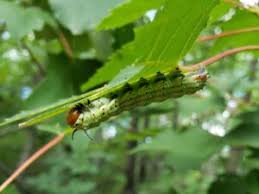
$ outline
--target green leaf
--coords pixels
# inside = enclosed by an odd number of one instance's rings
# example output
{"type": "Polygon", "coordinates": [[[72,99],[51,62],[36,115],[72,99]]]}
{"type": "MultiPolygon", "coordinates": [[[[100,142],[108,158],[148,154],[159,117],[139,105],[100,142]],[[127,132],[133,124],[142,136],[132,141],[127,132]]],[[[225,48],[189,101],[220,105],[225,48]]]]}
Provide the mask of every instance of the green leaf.
{"type": "Polygon", "coordinates": [[[219,150],[222,146],[220,138],[212,135],[202,130],[194,129],[187,130],[187,131],[182,133],[178,133],[172,130],[173,129],[168,129],[157,137],[150,143],[140,144],[133,152],[133,153],[145,151],[146,152],[164,152],[168,154],[172,163],[177,170],[185,170],[194,168],[198,168],[201,164],[203,162],[209,158],[213,154],[219,150]]]}
{"type": "Polygon", "coordinates": [[[72,90],[79,90],[77,87],[90,74],[94,71],[94,66],[97,64],[91,63],[87,63],[84,61],[75,61],[75,64],[68,63],[63,55],[58,56],[54,57],[53,56],[49,58],[49,70],[46,79],[41,82],[34,92],[25,103],[23,107],[26,108],[40,107],[34,110],[24,111],[17,114],[10,118],[5,119],[4,121],[0,123],[0,127],[13,123],[26,119],[31,119],[34,124],[41,121],[55,116],[71,108],[76,103],[90,95],[94,94],[101,89],[94,90],[90,92],[76,96],[71,97],[66,99],[62,99],[62,97],[72,96],[72,90]],[[52,104],[49,103],[56,101],[58,101],[52,104]]]}
{"type": "Polygon", "coordinates": [[[130,0],[112,10],[110,14],[102,20],[100,24],[97,27],[98,30],[102,30],[115,28],[120,27],[134,21],[144,15],[148,10],[160,8],[159,7],[164,4],[165,0],[149,0],[148,3],[146,1],[142,0],[130,0]],[[127,17],[125,17],[125,13],[127,13],[127,17]]]}
{"type": "Polygon", "coordinates": [[[64,68],[64,66],[69,64],[65,60],[60,57],[52,57],[49,61],[49,66],[46,78],[43,81],[33,92],[31,96],[29,97],[25,103],[24,108],[29,109],[41,106],[47,105],[59,99],[70,96],[73,94],[73,85],[70,69],[68,68],[64,68]]]}
{"type": "Polygon", "coordinates": [[[110,61],[103,66],[89,81],[82,86],[82,90],[85,90],[96,85],[109,81],[122,69],[131,64],[138,65],[145,65],[146,67],[134,77],[134,79],[154,73],[158,71],[164,71],[167,69],[173,70],[177,65],[179,61],[189,50],[195,41],[200,32],[206,25],[210,12],[217,3],[217,0],[198,0],[192,1],[190,0],[186,1],[177,0],[173,1],[167,1],[163,9],[159,10],[154,21],[141,27],[135,28],[135,40],[132,42],[126,45],[112,56],[110,61]]]}
{"type": "Polygon", "coordinates": [[[131,50],[129,47],[130,45],[123,47],[123,51],[119,51],[112,55],[111,62],[106,63],[106,64],[99,69],[98,69],[96,74],[92,77],[91,77],[89,81],[88,81],[82,85],[81,90],[85,91],[93,86],[101,84],[110,80],[115,76],[117,75],[117,73],[125,67],[126,69],[127,65],[125,64],[131,64],[131,61],[134,60],[134,57],[130,55],[131,50]],[[128,52],[125,50],[128,50],[129,55],[127,55],[123,56],[122,52],[128,52]],[[121,61],[122,59],[123,61],[123,62],[121,61]]]}
{"type": "Polygon", "coordinates": [[[45,23],[49,24],[50,25],[55,28],[56,27],[56,23],[55,22],[47,12],[45,12],[39,8],[34,7],[26,8],[21,7],[14,3],[4,1],[0,1],[0,19],[2,19],[6,22],[7,26],[7,28],[13,38],[19,39],[23,37],[34,30],[41,31],[45,23]]]}
{"type": "Polygon", "coordinates": [[[84,59],[91,59],[106,60],[113,50],[112,47],[112,42],[113,38],[110,32],[90,32],[90,33],[86,33],[76,36],[68,35],[68,39],[71,44],[72,49],[75,57],[83,60],[84,59]]]}
{"type": "Polygon", "coordinates": [[[214,93],[213,96],[209,97],[202,97],[190,96],[186,96],[178,100],[180,107],[181,112],[179,113],[185,116],[190,116],[194,113],[197,114],[212,113],[221,109],[223,110],[223,108],[220,103],[215,100],[216,96],[214,93]]]}
{"type": "Polygon", "coordinates": [[[88,99],[91,95],[95,96],[94,100],[95,99],[99,97],[98,95],[93,95],[104,90],[104,91],[101,95],[106,92],[108,91],[103,89],[105,88],[98,88],[100,89],[93,90],[89,92],[77,96],[73,96],[69,98],[60,100],[59,101],[54,103],[47,106],[46,105],[33,110],[23,111],[9,118],[3,119],[5,120],[0,123],[0,127],[2,127],[8,125],[27,119],[27,122],[26,120],[27,125],[32,125],[55,116],[69,109],[80,102],[81,102],[85,101],[86,97],[88,99]]]}
{"type": "Polygon", "coordinates": [[[221,23],[221,27],[224,29],[222,30],[233,30],[242,28],[253,27],[259,26],[259,17],[254,14],[250,12],[243,10],[236,10],[236,12],[232,18],[228,21],[222,24],[221,23]]]}
{"type": "Polygon", "coordinates": [[[211,13],[209,21],[210,25],[211,24],[219,20],[230,10],[231,6],[231,5],[224,2],[222,2],[216,6],[211,13]]]}
{"type": "Polygon", "coordinates": [[[49,3],[53,11],[55,16],[62,25],[66,27],[75,35],[77,35],[94,28],[101,18],[105,16],[108,12],[108,10],[115,6],[119,3],[123,1],[121,0],[108,0],[110,1],[104,0],[49,0],[49,3]]]}
{"type": "MultiPolygon", "coordinates": [[[[259,43],[259,31],[254,31],[256,32],[248,32],[230,36],[224,37],[217,40],[211,51],[213,53],[217,53],[225,49],[243,46],[246,45],[258,45],[259,43]]],[[[252,13],[244,10],[237,10],[235,14],[232,18],[232,19],[226,22],[221,24],[220,26],[223,32],[255,27],[259,27],[259,17],[252,13]]]]}
{"type": "Polygon", "coordinates": [[[96,58],[103,61],[106,60],[111,55],[113,51],[112,46],[113,39],[112,35],[108,32],[94,32],[90,33],[90,38],[91,40],[96,53],[96,58]]]}
{"type": "MultiPolygon", "coordinates": [[[[99,77],[95,76],[97,83],[103,83],[103,81],[112,79],[119,71],[140,57],[142,61],[149,65],[144,68],[135,76],[131,74],[131,80],[135,80],[142,76],[146,76],[161,71],[167,72],[172,70],[176,66],[177,62],[172,62],[179,60],[193,43],[201,29],[205,26],[210,10],[216,5],[217,1],[215,0],[196,0],[199,5],[191,6],[191,2],[188,3],[178,0],[176,1],[169,1],[166,7],[158,13],[155,21],[143,27],[138,28],[136,34],[138,35],[133,43],[128,44],[125,48],[115,54],[113,57],[118,58],[112,62],[117,62],[117,66],[110,62],[111,66],[107,65],[104,67],[108,70],[101,73],[104,75],[99,77]],[[144,40],[147,35],[151,35],[151,39],[144,40]],[[122,64],[121,58],[126,57],[122,64]],[[149,52],[148,46],[152,50],[149,52]],[[175,51],[176,54],[169,53],[175,51]],[[129,53],[124,51],[128,49],[129,53]],[[136,50],[132,50],[134,45],[135,49],[136,50]],[[174,42],[171,46],[170,42],[174,42]],[[181,30],[186,33],[180,32],[181,30]],[[162,31],[160,31],[162,25],[162,31]],[[167,63],[163,61],[169,61],[167,63]],[[140,54],[139,57],[138,50],[140,54]]],[[[32,117],[32,119],[25,123],[23,123],[23,126],[32,125],[61,113],[75,105],[75,103],[84,103],[86,99],[94,100],[113,91],[115,86],[113,87],[104,87],[79,96],[69,98],[49,106],[40,108],[32,111],[24,112],[6,120],[0,124],[2,126],[32,117]]],[[[116,81],[116,85],[122,85],[125,79],[121,79],[121,83],[116,81]]],[[[142,65],[144,63],[136,63],[136,66],[142,65]]],[[[96,83],[90,83],[95,86],[96,83]]]]}
{"type": "Polygon", "coordinates": [[[258,117],[259,113],[259,109],[254,108],[254,109],[247,111],[244,112],[239,115],[235,118],[234,119],[234,125],[232,122],[232,128],[230,133],[224,137],[225,141],[229,144],[237,146],[250,146],[254,147],[259,148],[259,143],[258,139],[259,135],[259,122],[258,117]]]}
{"type": "Polygon", "coordinates": [[[229,144],[236,146],[250,146],[254,147],[259,148],[259,140],[258,142],[259,132],[258,125],[255,126],[251,125],[243,125],[244,128],[242,130],[241,128],[234,131],[225,137],[226,142],[229,144]]]}
{"type": "Polygon", "coordinates": [[[247,193],[256,194],[259,192],[258,187],[259,184],[258,179],[258,173],[255,171],[254,171],[245,176],[239,176],[232,174],[227,174],[219,176],[217,180],[212,184],[210,189],[209,190],[208,194],[228,194],[232,193],[239,194],[245,194],[247,193]]]}
{"type": "Polygon", "coordinates": [[[9,186],[2,192],[0,193],[5,194],[19,194],[20,192],[19,193],[15,186],[14,184],[13,184],[9,186]]]}

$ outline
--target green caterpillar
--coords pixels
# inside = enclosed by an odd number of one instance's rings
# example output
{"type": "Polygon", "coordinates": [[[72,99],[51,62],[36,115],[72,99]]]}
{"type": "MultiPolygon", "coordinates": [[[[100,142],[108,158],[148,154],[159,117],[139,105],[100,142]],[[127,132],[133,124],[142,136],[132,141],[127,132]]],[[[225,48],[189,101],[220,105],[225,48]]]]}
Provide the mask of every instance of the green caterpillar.
{"type": "Polygon", "coordinates": [[[108,95],[96,100],[92,102],[89,101],[85,104],[79,104],[70,110],[67,119],[67,123],[77,130],[79,129],[83,129],[85,130],[97,126],[102,122],[108,119],[112,116],[117,115],[124,111],[131,110],[137,107],[147,105],[153,102],[158,102],[163,101],[169,98],[177,98],[187,94],[192,94],[199,90],[203,88],[207,80],[207,72],[196,72],[185,75],[182,74],[178,68],[174,73],[163,74],[159,72],[157,74],[150,77],[149,80],[142,78],[138,81],[130,84],[126,83],[123,87],[112,93],[108,95]]]}

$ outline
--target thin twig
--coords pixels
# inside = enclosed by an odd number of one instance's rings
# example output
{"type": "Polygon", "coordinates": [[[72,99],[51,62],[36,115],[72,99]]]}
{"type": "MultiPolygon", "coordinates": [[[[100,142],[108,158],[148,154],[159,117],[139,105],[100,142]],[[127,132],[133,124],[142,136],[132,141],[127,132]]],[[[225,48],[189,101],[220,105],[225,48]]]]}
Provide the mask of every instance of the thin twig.
{"type": "Polygon", "coordinates": [[[41,156],[53,147],[58,143],[64,138],[65,133],[61,133],[51,140],[37,151],[29,158],[14,171],[9,177],[9,178],[4,181],[0,186],[0,193],[11,183],[25,170],[35,161],[41,156]]]}
{"type": "Polygon", "coordinates": [[[60,30],[56,32],[58,36],[59,40],[62,45],[65,52],[68,57],[68,58],[72,60],[73,58],[73,52],[71,47],[67,39],[64,34],[61,30],[60,30]]]}
{"type": "MultiPolygon", "coordinates": [[[[21,179],[17,178],[14,182],[13,184],[14,184],[16,188],[19,192],[21,194],[28,194],[32,193],[26,188],[26,183],[24,183],[21,179]]],[[[11,171],[8,166],[7,166],[3,163],[0,160],[0,169],[1,173],[7,176],[11,173],[11,171]]]]}
{"type": "Polygon", "coordinates": [[[44,66],[37,58],[31,50],[26,43],[22,42],[22,44],[23,48],[27,50],[30,56],[32,61],[36,64],[39,70],[40,75],[43,77],[46,73],[44,66]]]}
{"type": "Polygon", "coordinates": [[[199,69],[207,66],[227,56],[228,56],[244,51],[255,50],[259,50],[259,45],[248,45],[250,46],[245,46],[232,49],[228,50],[225,51],[214,56],[210,58],[200,62],[196,64],[192,64],[187,66],[182,66],[181,64],[180,69],[183,71],[194,71],[199,70],[199,69]]]}
{"type": "Polygon", "coordinates": [[[219,38],[235,35],[243,33],[252,32],[259,31],[259,27],[253,27],[249,28],[246,28],[237,30],[229,31],[228,31],[214,35],[202,36],[197,39],[197,42],[202,42],[210,40],[213,40],[219,38]]]}

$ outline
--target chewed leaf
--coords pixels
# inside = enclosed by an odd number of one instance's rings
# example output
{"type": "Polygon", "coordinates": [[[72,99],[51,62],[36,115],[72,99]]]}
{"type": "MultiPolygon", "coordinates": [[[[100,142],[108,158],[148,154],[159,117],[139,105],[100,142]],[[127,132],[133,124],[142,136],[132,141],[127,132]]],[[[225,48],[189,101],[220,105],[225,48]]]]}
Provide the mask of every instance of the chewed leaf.
{"type": "MultiPolygon", "coordinates": [[[[115,78],[110,84],[96,90],[77,96],[69,98],[55,104],[37,109],[32,111],[24,112],[6,120],[0,124],[2,126],[20,121],[29,120],[20,125],[22,126],[27,126],[38,123],[63,112],[69,109],[78,103],[82,103],[95,100],[115,91],[120,88],[128,82],[130,83],[138,81],[142,77],[147,78],[159,72],[165,73],[173,71],[182,57],[186,54],[193,44],[200,32],[206,25],[210,12],[218,2],[218,0],[200,0],[190,1],[175,0],[173,1],[166,1],[162,9],[158,10],[155,20],[150,23],[135,29],[135,40],[132,42],[126,45],[112,56],[110,61],[99,70],[87,83],[82,86],[83,91],[98,84],[110,81],[123,69],[122,73],[115,78]],[[133,64],[137,65],[134,68],[130,66],[129,72],[125,73],[127,69],[123,68],[133,64]]],[[[55,1],[56,2],[62,4],[61,1],[55,1]]]]}
{"type": "Polygon", "coordinates": [[[200,0],[190,1],[175,0],[173,1],[166,1],[163,9],[159,9],[154,20],[152,22],[140,27],[135,28],[135,40],[125,45],[121,49],[111,56],[110,61],[100,68],[92,78],[82,86],[82,90],[86,90],[96,85],[109,81],[118,74],[120,70],[132,64],[141,65],[146,66],[133,79],[136,80],[142,76],[147,76],[154,73],[167,70],[168,68],[173,69],[177,66],[178,62],[184,57],[196,40],[200,32],[206,25],[211,11],[217,4],[219,0],[200,0]]]}

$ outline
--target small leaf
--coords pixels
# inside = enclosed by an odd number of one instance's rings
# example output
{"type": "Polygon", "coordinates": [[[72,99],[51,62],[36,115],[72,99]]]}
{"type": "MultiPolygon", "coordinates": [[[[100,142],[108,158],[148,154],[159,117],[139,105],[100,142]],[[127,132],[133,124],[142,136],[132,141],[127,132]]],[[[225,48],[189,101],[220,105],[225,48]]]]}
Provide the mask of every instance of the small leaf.
{"type": "Polygon", "coordinates": [[[210,25],[211,24],[219,20],[230,10],[231,6],[231,5],[224,2],[222,2],[216,6],[211,13],[209,21],[210,25]]]}
{"type": "Polygon", "coordinates": [[[9,186],[2,192],[0,193],[5,194],[19,194],[20,192],[19,193],[15,186],[14,184],[13,184],[9,186]]]}
{"type": "Polygon", "coordinates": [[[259,135],[259,119],[258,121],[259,110],[255,107],[251,110],[250,110],[243,112],[239,115],[237,117],[233,118],[231,124],[232,128],[230,129],[231,131],[229,134],[224,137],[225,141],[229,144],[237,146],[250,146],[254,147],[259,148],[259,143],[258,139],[259,135]]]}
{"type": "Polygon", "coordinates": [[[53,11],[55,16],[61,24],[68,28],[74,35],[78,35],[81,34],[86,31],[95,28],[96,25],[102,17],[103,17],[107,14],[108,10],[115,6],[119,3],[123,1],[121,0],[108,0],[110,1],[104,0],[49,0],[49,3],[53,11]]]}
{"type": "Polygon", "coordinates": [[[71,72],[70,73],[69,68],[64,68],[64,65],[67,65],[67,63],[63,58],[59,57],[52,57],[49,62],[50,63],[47,74],[46,79],[44,79],[42,83],[34,90],[32,94],[26,101],[24,107],[27,109],[29,109],[49,104],[56,101],[58,99],[70,96],[72,95],[73,91],[71,72]]]}
{"type": "MultiPolygon", "coordinates": [[[[226,49],[243,46],[248,45],[258,45],[259,43],[259,32],[257,31],[253,31],[255,32],[250,32],[242,33],[234,35],[221,38],[216,41],[211,51],[214,54],[226,49]]],[[[221,24],[220,26],[223,31],[224,32],[237,30],[249,28],[259,27],[259,17],[252,13],[244,10],[237,10],[234,16],[230,20],[226,22],[221,24]]]]}
{"type": "Polygon", "coordinates": [[[2,19],[6,22],[7,26],[7,28],[13,38],[19,39],[23,37],[29,33],[35,30],[40,31],[43,27],[45,23],[46,23],[50,25],[55,28],[57,24],[55,22],[47,12],[45,12],[39,8],[34,7],[26,8],[21,7],[16,4],[11,2],[1,1],[0,2],[0,19],[2,19]]]}
{"type": "Polygon", "coordinates": [[[98,30],[105,30],[120,27],[134,21],[144,15],[148,10],[155,9],[159,8],[165,1],[166,0],[149,0],[148,3],[146,1],[142,0],[130,0],[112,10],[112,12],[106,17],[105,17],[97,27],[98,30]],[[125,17],[125,13],[127,13],[127,17],[125,17]]]}
{"type": "Polygon", "coordinates": [[[169,155],[172,162],[177,170],[185,170],[199,167],[204,160],[208,159],[211,155],[218,151],[222,146],[220,138],[212,135],[204,131],[196,129],[192,129],[185,131],[187,132],[179,133],[171,130],[173,129],[168,129],[157,137],[150,143],[140,144],[133,152],[138,152],[142,151],[151,152],[164,152],[169,155]]]}

